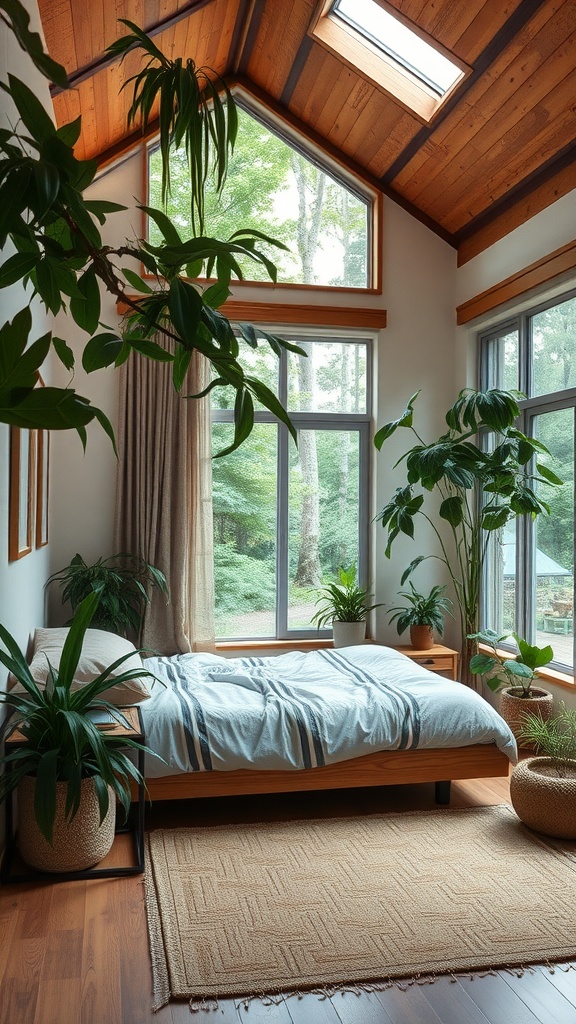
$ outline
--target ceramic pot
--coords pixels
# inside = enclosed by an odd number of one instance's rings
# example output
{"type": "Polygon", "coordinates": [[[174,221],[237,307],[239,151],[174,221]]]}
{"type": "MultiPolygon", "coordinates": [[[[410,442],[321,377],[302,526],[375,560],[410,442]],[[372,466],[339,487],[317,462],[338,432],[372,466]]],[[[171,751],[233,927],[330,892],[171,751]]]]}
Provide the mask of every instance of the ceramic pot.
{"type": "Polygon", "coordinates": [[[49,844],[37,825],[34,809],[35,776],[25,776],[18,788],[18,842],[20,854],[29,865],[37,870],[56,873],[85,870],[92,867],[104,858],[111,848],[114,839],[116,812],[116,799],[112,789],[108,788],[110,800],[108,813],[101,825],[97,796],[93,781],[88,777],[81,782],[81,798],[79,810],[72,820],[67,820],[64,815],[67,785],[63,782],[57,782],[56,814],[53,835],[53,845],[49,844]]]}
{"type": "Polygon", "coordinates": [[[551,693],[539,688],[531,687],[533,697],[523,698],[516,695],[517,688],[508,688],[501,691],[500,698],[499,712],[510,727],[516,738],[519,746],[526,750],[534,750],[533,746],[527,741],[518,740],[518,736],[525,724],[525,717],[527,713],[539,715],[545,720],[549,718],[553,710],[553,697],[551,693]]]}
{"type": "Polygon", "coordinates": [[[333,620],[333,644],[335,648],[358,645],[363,643],[365,639],[366,627],[366,620],[348,622],[337,620],[333,620]]]}
{"type": "Polygon", "coordinates": [[[576,761],[559,762],[564,775],[558,773],[556,760],[548,757],[534,757],[519,762],[512,770],[510,781],[510,794],[512,804],[519,818],[529,827],[540,833],[553,837],[571,840],[576,840],[576,761]]]}
{"type": "Polygon", "coordinates": [[[433,628],[429,625],[419,624],[410,626],[410,639],[413,648],[417,650],[428,650],[434,647],[434,639],[433,628]]]}

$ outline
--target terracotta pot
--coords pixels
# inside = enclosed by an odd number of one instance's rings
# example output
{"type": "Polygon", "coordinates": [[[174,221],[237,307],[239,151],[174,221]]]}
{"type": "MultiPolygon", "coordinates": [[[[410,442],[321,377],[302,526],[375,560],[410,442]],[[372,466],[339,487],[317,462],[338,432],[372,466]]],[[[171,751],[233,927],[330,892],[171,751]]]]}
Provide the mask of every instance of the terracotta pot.
{"type": "Polygon", "coordinates": [[[419,624],[410,626],[410,639],[413,648],[417,650],[428,650],[435,646],[433,629],[430,625],[419,624]]]}
{"type": "Polygon", "coordinates": [[[34,809],[35,776],[25,776],[18,788],[18,843],[21,856],[30,866],[38,870],[52,873],[86,870],[101,861],[110,850],[114,839],[116,812],[116,799],[112,789],[108,789],[110,800],[108,813],[101,826],[98,802],[93,781],[88,777],[81,782],[82,795],[79,810],[72,820],[67,820],[64,814],[66,795],[66,782],[57,782],[56,814],[53,835],[53,845],[49,844],[37,825],[34,809]]]}
{"type": "Polygon", "coordinates": [[[337,620],[333,620],[333,644],[335,648],[358,645],[363,643],[365,639],[366,627],[366,620],[348,622],[337,620]]]}
{"type": "Polygon", "coordinates": [[[516,695],[516,688],[508,688],[501,691],[499,711],[501,715],[510,727],[516,738],[519,746],[526,750],[534,750],[534,746],[527,741],[518,740],[518,736],[525,724],[525,717],[527,713],[539,715],[545,720],[549,718],[553,710],[553,697],[551,693],[539,688],[531,687],[533,697],[523,698],[516,695]]]}
{"type": "Polygon", "coordinates": [[[538,832],[550,836],[572,840],[576,840],[576,761],[562,762],[565,775],[559,775],[556,767],[557,761],[547,757],[535,757],[519,762],[512,771],[510,781],[510,789],[511,801],[515,811],[524,824],[538,832]]]}

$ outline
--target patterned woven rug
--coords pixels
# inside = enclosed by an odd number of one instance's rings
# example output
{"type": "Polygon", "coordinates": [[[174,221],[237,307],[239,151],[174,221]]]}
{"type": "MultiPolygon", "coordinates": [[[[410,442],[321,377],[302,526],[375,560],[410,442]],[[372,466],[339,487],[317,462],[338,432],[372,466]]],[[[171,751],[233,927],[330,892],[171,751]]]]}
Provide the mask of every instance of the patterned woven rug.
{"type": "Polygon", "coordinates": [[[175,999],[266,995],[310,989],[332,989],[347,983],[389,982],[394,979],[567,960],[576,958],[576,858],[525,829],[510,808],[504,806],[400,813],[363,817],[154,831],[148,835],[148,861],[145,879],[149,929],[154,975],[155,1009],[175,999]]]}

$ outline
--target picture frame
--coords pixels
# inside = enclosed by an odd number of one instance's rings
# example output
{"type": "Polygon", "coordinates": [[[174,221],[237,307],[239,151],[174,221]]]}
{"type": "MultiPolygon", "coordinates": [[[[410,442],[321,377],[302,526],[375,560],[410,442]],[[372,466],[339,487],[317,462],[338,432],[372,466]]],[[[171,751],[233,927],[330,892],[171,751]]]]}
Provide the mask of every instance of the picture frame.
{"type": "Polygon", "coordinates": [[[36,451],[36,511],[35,534],[35,548],[40,548],[46,545],[49,538],[48,525],[49,475],[50,433],[44,429],[38,429],[37,434],[36,451]]]}
{"type": "Polygon", "coordinates": [[[31,552],[33,539],[33,523],[35,508],[36,474],[36,431],[11,426],[10,431],[9,526],[9,561],[20,559],[31,552]]]}

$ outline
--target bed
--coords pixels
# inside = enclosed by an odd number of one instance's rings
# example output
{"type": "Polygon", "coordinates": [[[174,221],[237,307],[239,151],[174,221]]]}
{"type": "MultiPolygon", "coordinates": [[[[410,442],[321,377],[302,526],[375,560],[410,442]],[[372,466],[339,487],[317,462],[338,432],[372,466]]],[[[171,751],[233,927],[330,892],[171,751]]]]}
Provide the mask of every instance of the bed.
{"type": "Polygon", "coordinates": [[[146,782],[151,799],[160,800],[434,782],[437,802],[448,803],[451,780],[506,776],[517,755],[514,737],[505,722],[482,697],[460,684],[435,675],[394,649],[374,644],[341,649],[295,652],[265,658],[251,657],[228,659],[207,653],[145,659],[144,666],[156,676],[149,698],[140,704],[147,745],[161,757],[146,756],[146,782]]]}

